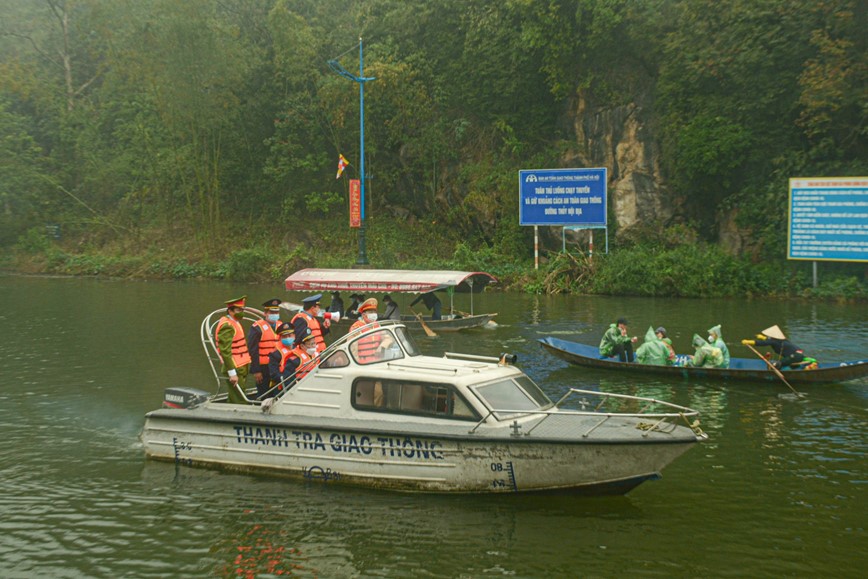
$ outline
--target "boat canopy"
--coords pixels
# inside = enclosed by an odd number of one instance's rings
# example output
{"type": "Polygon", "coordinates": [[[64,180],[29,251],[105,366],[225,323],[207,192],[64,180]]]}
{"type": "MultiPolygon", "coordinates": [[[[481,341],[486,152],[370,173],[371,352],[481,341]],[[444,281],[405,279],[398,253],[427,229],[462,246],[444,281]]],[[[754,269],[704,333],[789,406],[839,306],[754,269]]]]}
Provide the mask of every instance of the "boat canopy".
{"type": "Polygon", "coordinates": [[[287,291],[349,291],[363,293],[424,293],[452,288],[457,292],[481,293],[487,284],[497,282],[496,277],[484,272],[447,271],[437,270],[394,270],[372,269],[319,269],[310,268],[296,271],[284,281],[287,291]]]}

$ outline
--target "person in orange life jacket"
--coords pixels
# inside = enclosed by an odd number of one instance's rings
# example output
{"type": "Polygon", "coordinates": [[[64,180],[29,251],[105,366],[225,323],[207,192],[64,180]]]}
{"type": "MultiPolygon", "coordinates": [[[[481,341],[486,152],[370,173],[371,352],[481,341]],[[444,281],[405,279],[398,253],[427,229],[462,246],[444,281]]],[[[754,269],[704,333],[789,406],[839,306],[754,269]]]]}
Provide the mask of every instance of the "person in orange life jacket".
{"type": "Polygon", "coordinates": [[[297,341],[300,336],[306,336],[306,330],[310,329],[316,342],[317,352],[321,352],[325,350],[326,346],[324,338],[329,332],[330,321],[327,319],[320,321],[317,317],[320,312],[320,300],[323,294],[317,294],[302,300],[303,310],[299,312],[291,319],[294,329],[297,341]]]}
{"type": "Polygon", "coordinates": [[[266,320],[257,320],[251,327],[247,335],[247,345],[251,358],[250,372],[255,379],[259,397],[268,391],[270,382],[269,365],[269,354],[276,349],[278,342],[278,337],[275,329],[280,322],[280,305],[281,301],[278,297],[265,301],[262,305],[266,315],[266,320]]]}
{"type": "Polygon", "coordinates": [[[431,310],[431,320],[438,320],[442,319],[441,308],[442,307],[441,302],[434,293],[432,290],[431,292],[420,294],[414,301],[409,304],[411,308],[421,300],[428,309],[431,310]]]}
{"type": "Polygon", "coordinates": [[[227,314],[219,320],[215,329],[215,341],[222,364],[221,370],[229,379],[228,398],[229,403],[243,404],[247,402],[244,393],[244,387],[249,370],[251,360],[240,321],[243,319],[246,296],[225,302],[227,306],[227,314]]]}
{"type": "MultiPolygon", "coordinates": [[[[366,336],[360,339],[358,343],[358,354],[360,363],[369,363],[381,358],[380,350],[390,345],[391,339],[388,344],[384,342],[385,333],[378,333],[377,334],[366,336]]],[[[369,298],[359,306],[359,310],[360,318],[350,327],[350,332],[364,327],[373,328],[379,328],[377,308],[378,304],[376,298],[369,298]]]]}
{"type": "Polygon", "coordinates": [[[369,298],[360,305],[358,307],[359,319],[351,325],[350,331],[352,331],[370,324],[374,325],[374,327],[380,327],[377,323],[378,315],[377,311],[378,303],[377,298],[369,298]]]}
{"type": "Polygon", "coordinates": [[[278,345],[275,350],[270,353],[268,359],[269,374],[271,378],[269,390],[265,397],[271,397],[286,389],[293,379],[294,367],[288,363],[289,359],[296,356],[294,352],[294,328],[288,323],[282,323],[277,326],[275,330],[279,337],[278,345]]]}
{"type": "Polygon", "coordinates": [[[285,371],[290,375],[295,374],[295,378],[296,382],[305,377],[318,363],[318,355],[316,339],[312,331],[308,329],[300,336],[296,332],[296,346],[291,355],[287,360],[285,371]]]}

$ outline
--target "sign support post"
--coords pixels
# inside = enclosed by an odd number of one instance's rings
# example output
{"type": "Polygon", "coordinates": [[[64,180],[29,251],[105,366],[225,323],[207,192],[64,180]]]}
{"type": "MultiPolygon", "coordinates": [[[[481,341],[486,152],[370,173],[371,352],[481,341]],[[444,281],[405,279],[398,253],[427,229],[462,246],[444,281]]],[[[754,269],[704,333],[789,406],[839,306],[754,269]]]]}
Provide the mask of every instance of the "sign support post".
{"type": "MultiPolygon", "coordinates": [[[[519,199],[520,225],[534,225],[534,249],[535,269],[538,269],[539,257],[539,245],[538,226],[543,225],[569,227],[575,229],[607,228],[607,168],[575,168],[571,169],[553,169],[523,170],[519,171],[519,199]]],[[[593,235],[591,231],[589,257],[593,256],[593,235]]]]}

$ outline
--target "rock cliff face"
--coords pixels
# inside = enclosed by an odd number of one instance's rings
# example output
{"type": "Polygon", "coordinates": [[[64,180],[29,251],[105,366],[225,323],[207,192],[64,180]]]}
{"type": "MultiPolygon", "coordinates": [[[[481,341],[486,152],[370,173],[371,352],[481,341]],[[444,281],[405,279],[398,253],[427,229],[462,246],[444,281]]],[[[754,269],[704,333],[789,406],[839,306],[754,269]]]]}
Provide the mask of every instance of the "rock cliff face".
{"type": "Polygon", "coordinates": [[[608,171],[608,220],[610,233],[624,232],[635,226],[664,226],[672,219],[677,210],[676,201],[670,193],[660,172],[659,147],[647,126],[648,117],[642,106],[634,103],[610,109],[593,109],[584,99],[578,98],[566,113],[566,120],[575,135],[575,148],[564,155],[564,162],[566,167],[606,167],[608,171]]]}

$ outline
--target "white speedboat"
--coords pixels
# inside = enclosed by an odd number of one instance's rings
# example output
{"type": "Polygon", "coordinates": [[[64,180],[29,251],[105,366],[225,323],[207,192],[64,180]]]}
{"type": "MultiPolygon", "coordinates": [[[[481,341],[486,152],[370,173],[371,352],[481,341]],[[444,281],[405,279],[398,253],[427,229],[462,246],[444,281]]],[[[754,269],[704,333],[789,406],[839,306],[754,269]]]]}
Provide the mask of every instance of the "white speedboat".
{"type": "MultiPolygon", "coordinates": [[[[662,469],[706,435],[698,428],[697,411],[652,399],[570,388],[561,399],[553,403],[530,378],[513,365],[512,356],[488,357],[447,353],[442,357],[423,356],[402,322],[387,322],[348,333],[322,353],[318,367],[275,398],[243,404],[229,404],[218,375],[218,394],[186,388],[167,389],[163,408],[147,414],[141,437],[147,457],[190,465],[213,466],[249,472],[267,472],[321,481],[407,491],[476,493],[554,491],[622,495],[644,481],[659,478],[662,469]],[[360,343],[375,338],[381,345],[376,358],[358,357],[360,343]]],[[[211,360],[214,346],[207,343],[214,325],[207,317],[202,329],[211,360]]]]}

